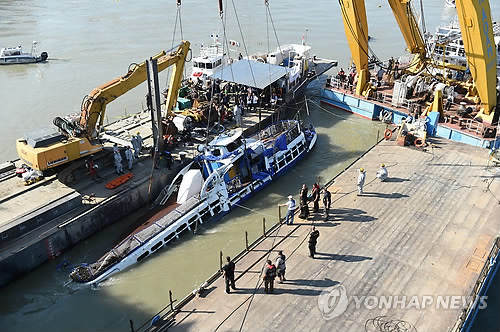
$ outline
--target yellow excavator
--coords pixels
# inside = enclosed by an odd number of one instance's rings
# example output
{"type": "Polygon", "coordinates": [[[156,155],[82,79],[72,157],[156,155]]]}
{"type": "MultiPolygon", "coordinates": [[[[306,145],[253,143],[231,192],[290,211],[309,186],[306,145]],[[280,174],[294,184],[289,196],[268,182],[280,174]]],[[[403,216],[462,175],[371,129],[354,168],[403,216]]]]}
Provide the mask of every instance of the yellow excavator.
{"type": "MultiPolygon", "coordinates": [[[[481,107],[478,115],[484,122],[489,123],[495,122],[494,115],[497,102],[496,89],[496,55],[494,42],[490,7],[488,1],[457,0],[456,5],[469,68],[473,79],[472,83],[453,81],[452,83],[461,85],[468,90],[468,97],[481,107]]],[[[369,83],[368,60],[369,55],[368,42],[368,27],[364,0],[339,0],[347,39],[358,74],[356,94],[362,96],[368,96],[375,88],[369,83]]],[[[413,56],[412,62],[407,66],[407,72],[416,73],[423,71],[426,67],[443,68],[457,70],[465,70],[465,67],[444,63],[439,63],[431,59],[426,52],[426,47],[411,5],[411,0],[387,0],[390,6],[407,45],[407,49],[413,56]]]]}
{"type": "MultiPolygon", "coordinates": [[[[53,120],[54,125],[60,129],[57,133],[53,130],[37,132],[16,141],[17,152],[21,160],[33,169],[44,171],[76,160],[102,150],[103,146],[98,139],[98,134],[103,125],[105,111],[107,104],[134,88],[147,79],[147,71],[146,62],[132,65],[126,74],[96,88],[84,99],[79,119],[74,121],[58,117],[53,120]]],[[[170,83],[166,103],[167,117],[173,118],[174,114],[172,109],[177,100],[178,91],[181,83],[184,66],[190,45],[189,41],[182,41],[175,51],[168,53],[163,51],[152,58],[157,60],[158,73],[159,72],[173,65],[173,70],[170,77],[170,83]]]]}

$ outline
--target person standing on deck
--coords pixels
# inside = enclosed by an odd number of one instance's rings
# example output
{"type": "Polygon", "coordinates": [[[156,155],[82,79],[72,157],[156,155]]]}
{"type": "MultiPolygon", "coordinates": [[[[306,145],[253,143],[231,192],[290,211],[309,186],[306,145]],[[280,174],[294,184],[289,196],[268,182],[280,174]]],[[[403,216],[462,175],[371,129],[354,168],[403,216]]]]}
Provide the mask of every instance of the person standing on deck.
{"type": "Polygon", "coordinates": [[[89,171],[90,175],[92,180],[96,180],[99,176],[98,177],[97,170],[98,166],[95,163],[94,158],[92,153],[86,161],[86,166],[89,171]]]}
{"type": "Polygon", "coordinates": [[[394,76],[393,74],[394,79],[398,79],[399,77],[399,72],[398,74],[399,68],[399,60],[396,59],[394,65],[394,76]]]}
{"type": "Polygon", "coordinates": [[[131,170],[133,166],[133,162],[134,156],[132,152],[132,151],[129,146],[127,146],[125,151],[125,155],[128,165],[128,170],[131,170]]]}
{"type": "Polygon", "coordinates": [[[307,219],[309,215],[308,202],[308,189],[306,185],[307,184],[303,184],[302,188],[300,192],[300,215],[299,217],[303,219],[307,219]]]}
{"type": "Polygon", "coordinates": [[[263,273],[263,277],[265,289],[266,294],[267,293],[273,293],[274,287],[274,280],[276,276],[276,271],[277,271],[276,267],[272,262],[271,260],[267,260],[265,269],[264,269],[263,273]]]}
{"type": "Polygon", "coordinates": [[[449,111],[454,101],[454,91],[451,91],[448,95],[446,99],[445,110],[445,111],[449,111]]]}
{"type": "Polygon", "coordinates": [[[364,168],[360,168],[358,171],[358,178],[357,182],[358,196],[361,196],[363,193],[363,187],[365,182],[366,174],[364,168]]]}
{"type": "Polygon", "coordinates": [[[235,267],[235,263],[231,261],[230,256],[227,256],[226,259],[227,263],[223,266],[222,271],[223,269],[223,274],[225,281],[225,287],[226,285],[225,291],[228,295],[230,292],[230,287],[234,290],[236,290],[234,277],[235,267]]]}
{"type": "Polygon", "coordinates": [[[393,68],[394,63],[394,59],[395,58],[391,57],[388,62],[388,69],[387,74],[390,75],[391,75],[391,72],[393,68]]]}
{"type": "Polygon", "coordinates": [[[286,265],[286,258],[282,251],[278,251],[278,255],[276,260],[276,264],[275,264],[277,268],[277,275],[280,280],[279,284],[280,283],[284,283],[282,282],[287,280],[285,279],[286,265]]]}
{"type": "Polygon", "coordinates": [[[257,107],[259,99],[255,93],[252,93],[252,107],[254,111],[254,113],[257,109],[257,107]]]}
{"type": "Polygon", "coordinates": [[[380,179],[379,180],[383,182],[384,181],[386,180],[388,176],[388,172],[386,168],[384,163],[382,163],[379,170],[376,174],[376,177],[380,179]]]}
{"type": "Polygon", "coordinates": [[[380,87],[382,79],[383,79],[383,76],[385,72],[384,71],[381,66],[380,69],[378,71],[376,77],[377,75],[377,83],[379,87],[380,87]]]}
{"type": "Polygon", "coordinates": [[[316,250],[317,240],[318,239],[320,235],[318,229],[317,231],[313,225],[310,235],[308,243],[308,246],[310,254],[309,257],[314,258],[312,259],[316,258],[313,256],[316,254],[316,250]]]}
{"type": "Polygon", "coordinates": [[[313,213],[315,213],[319,211],[320,190],[319,184],[318,183],[314,183],[311,191],[313,203],[313,213]]]}
{"type": "Polygon", "coordinates": [[[294,214],[296,207],[296,203],[292,195],[289,195],[288,198],[288,202],[284,204],[278,204],[278,206],[287,206],[288,208],[286,216],[286,224],[289,225],[293,225],[294,215],[294,214]]]}
{"type": "Polygon", "coordinates": [[[139,158],[140,153],[141,153],[143,142],[143,140],[141,136],[139,131],[137,131],[135,136],[132,139],[132,144],[134,148],[134,154],[135,158],[139,158]]]}
{"type": "Polygon", "coordinates": [[[114,154],[114,164],[115,170],[118,175],[123,174],[122,158],[120,152],[118,151],[117,150],[114,154]]]}
{"type": "Polygon", "coordinates": [[[239,104],[235,104],[233,112],[234,112],[234,116],[236,124],[237,127],[241,127],[242,123],[242,112],[241,108],[239,104]]]}
{"type": "Polygon", "coordinates": [[[116,142],[115,144],[114,142],[113,147],[113,151],[112,149],[113,153],[119,152],[119,148],[116,142]]]}
{"type": "Polygon", "coordinates": [[[252,111],[252,95],[249,93],[248,92],[247,99],[247,109],[249,113],[252,111]]]}
{"type": "Polygon", "coordinates": [[[326,187],[324,190],[323,198],[324,212],[324,221],[328,221],[329,214],[329,210],[331,206],[331,194],[326,187]]]}

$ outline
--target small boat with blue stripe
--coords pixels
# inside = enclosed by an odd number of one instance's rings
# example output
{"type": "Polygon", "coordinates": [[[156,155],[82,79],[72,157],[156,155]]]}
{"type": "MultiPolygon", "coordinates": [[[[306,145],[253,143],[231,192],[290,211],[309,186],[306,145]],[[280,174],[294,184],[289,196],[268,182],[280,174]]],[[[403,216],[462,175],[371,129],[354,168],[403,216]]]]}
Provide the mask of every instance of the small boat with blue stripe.
{"type": "Polygon", "coordinates": [[[123,270],[147,258],[171,241],[177,238],[185,231],[195,231],[199,225],[210,220],[214,221],[220,219],[234,208],[252,196],[292,167],[309,152],[316,143],[317,135],[313,126],[303,127],[298,120],[284,120],[272,125],[245,139],[241,130],[230,131],[216,137],[206,146],[202,145],[198,147],[199,155],[178,173],[169,186],[165,188],[157,199],[157,204],[165,206],[125,239],[94,263],[90,264],[82,264],[73,269],[70,276],[74,281],[90,284],[98,283],[123,270]]]}

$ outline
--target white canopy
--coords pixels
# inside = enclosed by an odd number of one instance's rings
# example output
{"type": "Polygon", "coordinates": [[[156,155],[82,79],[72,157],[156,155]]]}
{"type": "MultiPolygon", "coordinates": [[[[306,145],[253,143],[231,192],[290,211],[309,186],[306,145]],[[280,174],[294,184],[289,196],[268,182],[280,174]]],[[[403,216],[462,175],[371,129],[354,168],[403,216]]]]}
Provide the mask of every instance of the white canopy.
{"type": "Polygon", "coordinates": [[[281,66],[244,59],[242,59],[231,64],[216,71],[212,76],[214,78],[247,86],[253,87],[259,89],[263,89],[287,74],[287,68],[281,66]]]}

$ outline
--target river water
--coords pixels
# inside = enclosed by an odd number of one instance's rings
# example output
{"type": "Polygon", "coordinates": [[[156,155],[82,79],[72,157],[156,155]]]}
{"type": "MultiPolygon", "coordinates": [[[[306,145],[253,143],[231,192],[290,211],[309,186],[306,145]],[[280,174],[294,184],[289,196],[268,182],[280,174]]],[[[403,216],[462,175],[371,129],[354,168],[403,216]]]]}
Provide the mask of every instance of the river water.
{"type": "MultiPolygon", "coordinates": [[[[166,305],[170,289],[178,300],[198,286],[218,268],[220,249],[227,255],[234,255],[244,249],[244,232],[248,230],[251,240],[260,235],[263,215],[267,215],[268,224],[277,221],[277,203],[283,202],[289,193],[297,194],[302,182],[310,185],[319,178],[321,183],[329,180],[374,143],[385,127],[332,108],[319,108],[319,82],[313,82],[306,92],[310,101],[310,116],[302,109],[300,113],[303,120],[316,126],[319,136],[315,149],[290,172],[244,204],[255,211],[235,210],[219,222],[205,224],[196,235],[188,234],[142,263],[92,289],[74,284],[64,285],[69,280],[63,262],[74,264],[93,261],[120,239],[144,211],[140,211],[93,236],[22,278],[3,288],[0,293],[0,326],[2,331],[122,331],[128,328],[128,319],[133,319],[137,327],[166,305]]],[[[38,51],[47,51],[51,60],[44,64],[0,67],[0,131],[3,136],[0,145],[0,161],[16,159],[14,142],[27,131],[49,125],[55,116],[79,112],[81,100],[96,87],[126,72],[130,63],[142,61],[163,49],[171,48],[177,11],[174,1],[72,1],[0,0],[0,46],[29,45],[33,39],[39,42],[38,51]]],[[[316,0],[313,4],[277,2],[270,0],[270,9],[280,44],[301,42],[303,36],[319,57],[336,58],[344,68],[350,58],[337,1],[316,0]]],[[[266,28],[266,12],[263,1],[249,0],[234,3],[244,38],[239,32],[232,3],[228,1],[226,29],[227,38],[246,43],[249,53],[266,50],[278,46],[273,31],[266,28]]],[[[218,13],[217,1],[184,1],[181,10],[183,38],[191,41],[195,55],[200,44],[210,42],[209,34],[218,33],[222,39],[224,32],[218,13]]],[[[366,1],[373,48],[381,59],[404,52],[404,43],[387,3],[380,1],[366,1]]],[[[146,88],[144,84],[111,103],[106,111],[109,121],[142,109],[146,88]]],[[[428,29],[434,31],[435,26],[454,19],[454,10],[445,7],[444,0],[426,0],[424,4],[428,29]]],[[[497,0],[492,6],[492,13],[498,13],[500,5],[497,0]]],[[[175,44],[180,40],[180,28],[176,27],[175,44]]],[[[242,45],[239,52],[246,53],[242,45]]]]}

